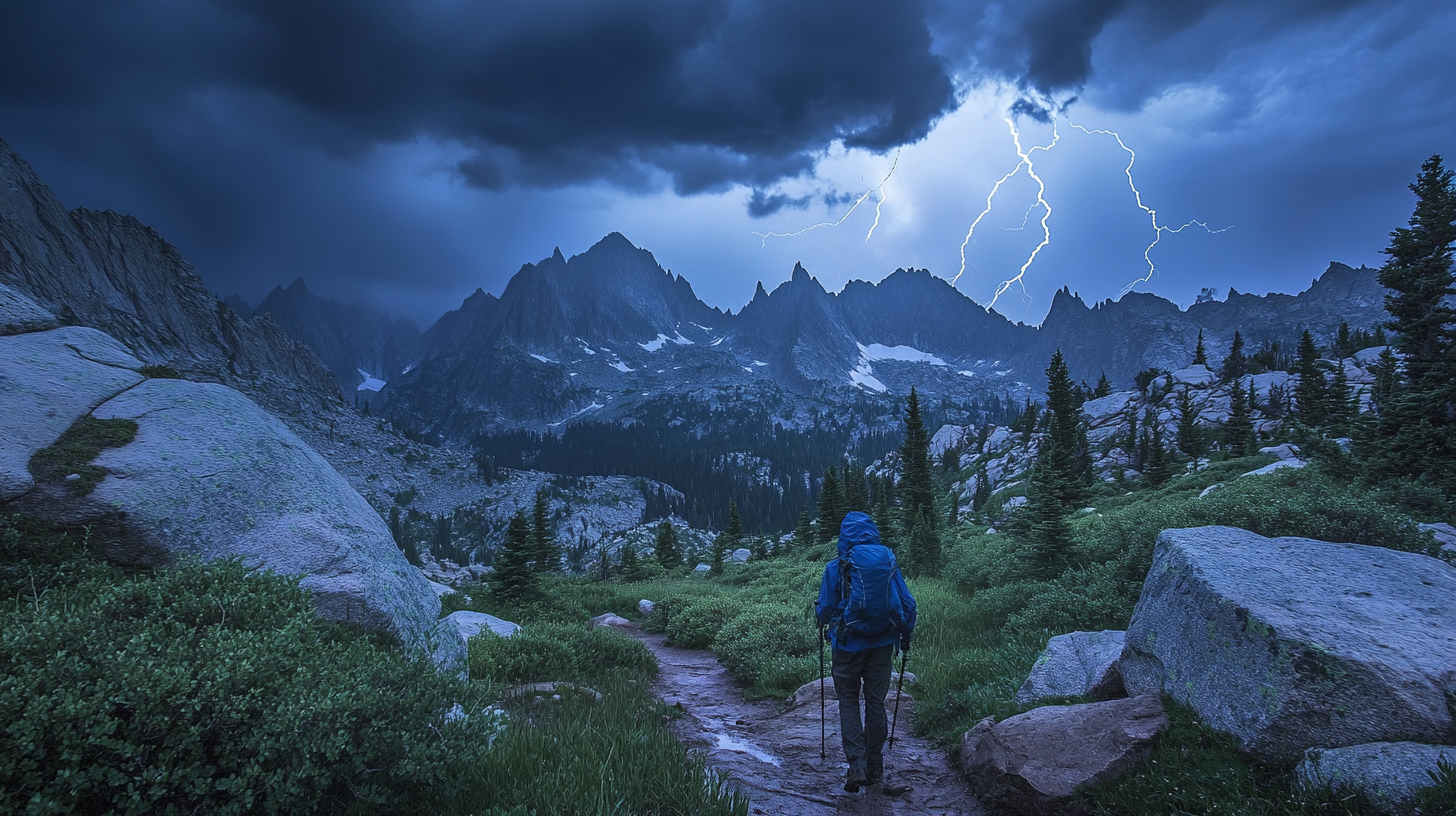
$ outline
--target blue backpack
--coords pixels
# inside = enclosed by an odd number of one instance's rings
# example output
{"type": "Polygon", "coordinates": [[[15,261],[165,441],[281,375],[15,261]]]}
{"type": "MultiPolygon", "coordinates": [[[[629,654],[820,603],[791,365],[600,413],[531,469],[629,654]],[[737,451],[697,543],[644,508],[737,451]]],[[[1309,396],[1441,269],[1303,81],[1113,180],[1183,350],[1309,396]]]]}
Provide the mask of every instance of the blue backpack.
{"type": "Polygon", "coordinates": [[[847,631],[861,637],[872,638],[899,631],[903,628],[904,613],[899,596],[894,590],[891,579],[898,567],[893,553],[882,544],[860,543],[850,547],[846,556],[840,558],[841,595],[837,614],[841,633],[847,631]]]}

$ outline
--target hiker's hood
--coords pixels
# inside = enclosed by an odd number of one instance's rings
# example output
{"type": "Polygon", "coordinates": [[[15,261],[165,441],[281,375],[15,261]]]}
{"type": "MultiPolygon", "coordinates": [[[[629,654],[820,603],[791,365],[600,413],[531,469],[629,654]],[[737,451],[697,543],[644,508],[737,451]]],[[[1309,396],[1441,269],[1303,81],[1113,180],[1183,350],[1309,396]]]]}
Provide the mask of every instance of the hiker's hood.
{"type": "Polygon", "coordinates": [[[877,544],[881,543],[879,531],[870,516],[862,512],[857,511],[848,513],[842,523],[838,543],[838,552],[841,557],[847,556],[850,548],[857,545],[868,543],[877,544]]]}

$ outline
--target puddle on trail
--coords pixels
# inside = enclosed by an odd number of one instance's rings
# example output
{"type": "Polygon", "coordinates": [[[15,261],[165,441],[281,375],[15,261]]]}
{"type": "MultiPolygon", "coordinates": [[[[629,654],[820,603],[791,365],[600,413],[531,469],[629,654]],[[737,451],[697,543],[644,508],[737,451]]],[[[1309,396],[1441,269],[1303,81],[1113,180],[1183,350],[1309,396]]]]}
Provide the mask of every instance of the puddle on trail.
{"type": "Polygon", "coordinates": [[[782,761],[778,758],[747,741],[724,732],[710,731],[716,740],[718,749],[747,754],[765,763],[778,767],[782,767],[782,761]]]}

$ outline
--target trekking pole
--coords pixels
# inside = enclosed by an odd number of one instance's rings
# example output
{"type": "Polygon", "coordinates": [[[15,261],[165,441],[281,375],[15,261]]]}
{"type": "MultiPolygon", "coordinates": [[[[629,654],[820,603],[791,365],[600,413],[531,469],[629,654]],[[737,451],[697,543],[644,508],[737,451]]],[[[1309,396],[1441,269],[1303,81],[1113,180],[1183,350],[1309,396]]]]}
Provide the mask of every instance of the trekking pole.
{"type": "Polygon", "coordinates": [[[896,697],[888,748],[892,749],[895,741],[895,733],[898,717],[898,710],[902,694],[906,664],[908,657],[908,650],[902,650],[901,668],[896,691],[896,697]]]}
{"type": "Polygon", "coordinates": [[[824,657],[823,653],[824,637],[824,629],[822,625],[817,628],[817,648],[819,659],[819,683],[821,710],[821,760],[827,759],[826,749],[825,701],[824,680],[824,657]]]}

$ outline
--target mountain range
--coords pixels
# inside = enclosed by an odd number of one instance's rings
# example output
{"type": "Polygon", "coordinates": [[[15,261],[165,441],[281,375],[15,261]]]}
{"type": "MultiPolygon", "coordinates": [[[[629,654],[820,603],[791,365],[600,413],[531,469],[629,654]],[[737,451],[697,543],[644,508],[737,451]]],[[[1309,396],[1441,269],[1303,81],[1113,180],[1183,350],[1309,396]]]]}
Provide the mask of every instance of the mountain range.
{"type": "Polygon", "coordinates": [[[29,166],[0,141],[0,278],[69,320],[110,332],[150,363],[175,367],[186,376],[231,383],[273,410],[327,416],[341,407],[340,392],[371,402],[373,409],[430,439],[466,443],[480,433],[524,429],[545,432],[588,421],[632,422],[667,401],[687,400],[705,408],[757,406],[788,426],[801,426],[815,416],[857,405],[860,416],[884,416],[913,387],[936,403],[1017,402],[1038,393],[1051,352],[1062,348],[1074,379],[1094,382],[1103,374],[1122,388],[1142,369],[1187,366],[1200,330],[1215,361],[1224,354],[1236,329],[1252,348],[1265,341],[1293,342],[1304,328],[1327,340],[1342,322],[1368,329],[1387,318],[1374,270],[1333,263],[1299,295],[1229,293],[1226,299],[1202,301],[1184,309],[1157,295],[1136,293],[1090,305],[1066,288],[1057,293],[1041,326],[1021,325],[979,305],[927,270],[899,269],[877,283],[854,281],[831,293],[800,264],[771,291],[760,283],[749,303],[736,313],[704,304],[684,275],[674,275],[617,232],[569,259],[559,251],[516,272],[499,297],[478,290],[424,331],[366,305],[334,303],[309,291],[302,279],[273,290],[255,310],[235,297],[219,300],[173,247],[134,217],[82,209],[66,211],[29,166]]]}

